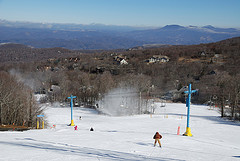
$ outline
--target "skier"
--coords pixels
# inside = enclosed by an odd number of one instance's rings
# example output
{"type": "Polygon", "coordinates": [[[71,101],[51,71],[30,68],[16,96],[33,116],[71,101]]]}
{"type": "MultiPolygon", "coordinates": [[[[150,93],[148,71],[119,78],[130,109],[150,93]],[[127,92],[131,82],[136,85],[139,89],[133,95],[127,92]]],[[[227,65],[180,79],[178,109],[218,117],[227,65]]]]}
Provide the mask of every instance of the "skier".
{"type": "Polygon", "coordinates": [[[154,140],[155,138],[154,146],[155,148],[157,141],[159,143],[160,149],[161,147],[160,139],[163,137],[158,133],[160,132],[156,132],[153,138],[154,140]]]}

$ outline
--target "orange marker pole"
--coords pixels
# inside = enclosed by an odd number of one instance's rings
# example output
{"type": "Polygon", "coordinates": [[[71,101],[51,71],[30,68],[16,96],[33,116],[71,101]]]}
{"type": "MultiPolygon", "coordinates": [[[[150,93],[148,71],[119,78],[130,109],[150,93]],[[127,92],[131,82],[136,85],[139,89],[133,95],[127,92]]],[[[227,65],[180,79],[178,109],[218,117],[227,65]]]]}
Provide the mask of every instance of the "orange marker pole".
{"type": "Polygon", "coordinates": [[[178,126],[177,136],[178,135],[180,135],[180,126],[178,126]]]}

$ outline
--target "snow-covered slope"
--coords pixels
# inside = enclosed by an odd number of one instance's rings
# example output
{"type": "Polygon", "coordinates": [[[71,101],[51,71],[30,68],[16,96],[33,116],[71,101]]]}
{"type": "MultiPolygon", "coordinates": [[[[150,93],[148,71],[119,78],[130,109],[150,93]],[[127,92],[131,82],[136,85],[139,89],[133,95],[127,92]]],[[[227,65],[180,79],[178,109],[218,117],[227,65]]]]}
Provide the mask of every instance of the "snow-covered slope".
{"type": "Polygon", "coordinates": [[[76,132],[72,126],[67,126],[70,122],[71,118],[70,113],[70,108],[53,107],[49,106],[45,112],[49,123],[49,128],[42,130],[33,130],[22,132],[0,132],[0,160],[32,160],[36,161],[49,160],[63,161],[68,160],[72,161],[77,160],[110,161],[115,160],[130,161],[141,160],[139,161],[151,160],[155,161],[162,160],[195,160],[240,160],[240,140],[239,136],[240,130],[240,124],[221,119],[217,110],[211,110],[206,106],[201,106],[191,105],[191,111],[190,126],[192,131],[193,137],[188,137],[177,134],[178,125],[180,128],[180,133],[184,134],[186,126],[186,108],[184,104],[167,104],[166,107],[158,107],[154,115],[141,115],[114,117],[103,115],[99,115],[95,110],[83,108],[74,108],[73,112],[74,118],[74,123],[79,127],[76,132]],[[153,135],[157,130],[164,136],[161,140],[163,148],[153,147],[153,135]],[[95,131],[89,131],[92,126],[95,131]],[[55,124],[57,128],[50,128],[55,124]]]}

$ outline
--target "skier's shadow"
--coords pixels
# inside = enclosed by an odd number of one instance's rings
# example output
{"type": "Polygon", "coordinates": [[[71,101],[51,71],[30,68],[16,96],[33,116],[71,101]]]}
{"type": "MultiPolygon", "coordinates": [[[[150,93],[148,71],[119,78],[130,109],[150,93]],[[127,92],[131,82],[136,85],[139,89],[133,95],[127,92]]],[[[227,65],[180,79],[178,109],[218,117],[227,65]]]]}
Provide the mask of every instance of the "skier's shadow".
{"type": "Polygon", "coordinates": [[[153,145],[151,143],[147,143],[137,142],[134,144],[145,146],[153,145]]]}

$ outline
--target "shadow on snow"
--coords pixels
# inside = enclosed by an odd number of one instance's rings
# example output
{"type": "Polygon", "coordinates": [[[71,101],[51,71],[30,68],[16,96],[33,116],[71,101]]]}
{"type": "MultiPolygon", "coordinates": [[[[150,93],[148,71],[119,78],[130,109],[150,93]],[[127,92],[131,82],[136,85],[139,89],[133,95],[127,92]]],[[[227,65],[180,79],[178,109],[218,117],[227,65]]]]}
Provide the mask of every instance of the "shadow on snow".
{"type": "MultiPolygon", "coordinates": [[[[228,120],[224,118],[222,118],[219,116],[207,116],[191,115],[190,113],[190,117],[200,118],[216,122],[219,124],[222,124],[236,126],[240,126],[240,122],[228,120]]],[[[182,114],[170,113],[166,113],[163,115],[167,115],[180,116],[186,116],[184,113],[184,115],[182,114]]]]}
{"type": "Polygon", "coordinates": [[[180,159],[167,158],[165,157],[154,157],[128,153],[109,150],[98,149],[86,147],[82,147],[68,144],[51,142],[44,141],[31,139],[32,138],[26,138],[24,139],[16,139],[20,141],[20,142],[12,142],[0,141],[0,145],[11,145],[15,146],[31,148],[48,150],[50,151],[54,151],[58,153],[64,153],[78,155],[91,158],[101,158],[113,160],[132,161],[137,161],[135,160],[142,161],[148,160],[157,161],[161,161],[159,160],[166,161],[175,161],[180,159]],[[29,142],[21,142],[22,141],[31,141],[29,142]]]}

